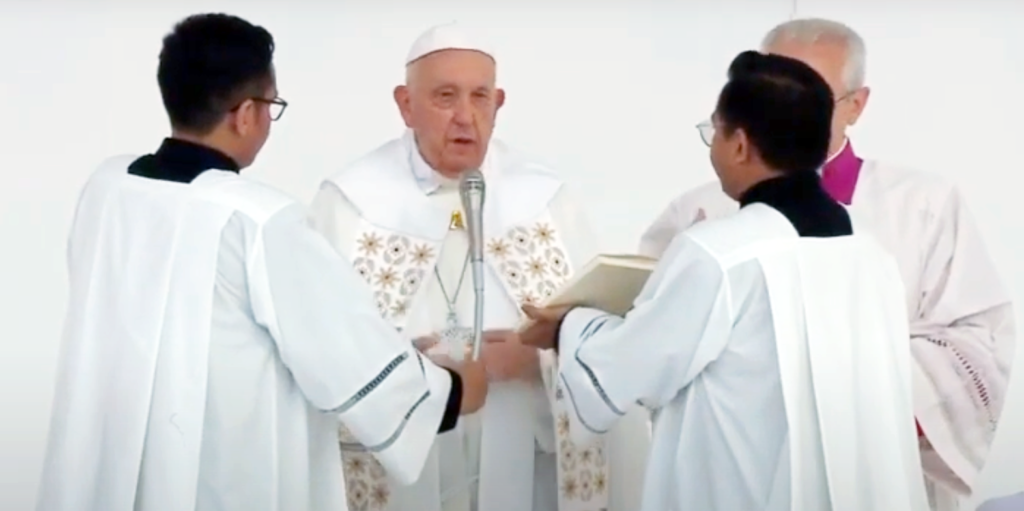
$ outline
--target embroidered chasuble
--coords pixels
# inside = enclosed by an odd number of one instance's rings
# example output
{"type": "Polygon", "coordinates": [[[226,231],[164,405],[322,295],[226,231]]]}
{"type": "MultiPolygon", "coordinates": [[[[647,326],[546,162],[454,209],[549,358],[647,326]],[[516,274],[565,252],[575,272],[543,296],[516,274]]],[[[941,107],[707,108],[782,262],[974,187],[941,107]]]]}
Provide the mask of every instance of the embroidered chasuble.
{"type": "MultiPolygon", "coordinates": [[[[610,508],[609,461],[603,441],[576,447],[569,439],[563,400],[540,380],[492,383],[487,403],[476,421],[462,421],[455,432],[439,436],[419,482],[409,487],[394,486],[370,455],[357,453],[358,447],[342,445],[351,508],[396,511],[587,511],[593,509],[629,511],[637,506],[648,435],[646,422],[634,419],[631,445],[640,453],[626,452],[621,479],[628,485],[611,498],[630,503],[610,508]]],[[[313,204],[312,222],[353,264],[375,291],[381,313],[410,339],[443,332],[449,325],[449,302],[453,302],[460,327],[472,328],[474,300],[471,271],[465,267],[468,240],[456,181],[441,178],[423,164],[408,135],[384,146],[325,183],[313,204]]],[[[596,253],[587,227],[561,190],[561,183],[546,173],[518,164],[509,149],[492,142],[484,172],[488,185],[485,207],[485,330],[515,328],[521,319],[520,307],[549,295],[596,253]],[[496,162],[502,155],[505,166],[496,162]]],[[[553,370],[553,352],[541,355],[543,371],[553,370]]]]}

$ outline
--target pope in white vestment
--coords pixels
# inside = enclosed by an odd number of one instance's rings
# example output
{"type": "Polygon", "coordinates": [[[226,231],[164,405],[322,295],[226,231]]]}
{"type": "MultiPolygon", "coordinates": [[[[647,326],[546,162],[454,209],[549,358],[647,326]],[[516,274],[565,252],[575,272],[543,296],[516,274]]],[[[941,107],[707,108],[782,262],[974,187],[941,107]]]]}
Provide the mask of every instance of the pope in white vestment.
{"type": "MultiPolygon", "coordinates": [[[[387,143],[325,180],[312,205],[312,222],[341,253],[350,258],[373,290],[381,312],[394,326],[412,337],[450,338],[465,334],[472,325],[474,293],[467,265],[468,239],[458,189],[458,175],[468,168],[480,169],[487,182],[482,226],[486,240],[485,329],[514,329],[521,320],[520,306],[547,297],[597,253],[596,242],[581,212],[567,194],[564,183],[548,167],[490,137],[495,116],[505,93],[496,87],[493,53],[466,29],[453,24],[431,28],[414,43],[407,61],[407,84],[396,89],[396,101],[409,128],[403,136],[387,143]]],[[[351,508],[396,511],[583,511],[603,509],[634,511],[637,507],[650,434],[646,410],[634,406],[629,419],[606,440],[576,445],[568,437],[568,418],[564,400],[554,397],[541,374],[553,368],[553,353],[540,353],[527,346],[484,345],[480,356],[492,377],[487,404],[475,422],[461,423],[457,431],[439,436],[420,480],[410,487],[402,487],[372,460],[346,447],[357,447],[341,432],[345,471],[351,508]],[[375,489],[387,499],[369,501],[364,489],[375,489]]],[[[440,354],[448,345],[443,341],[434,347],[440,354]]]]}
{"type": "Polygon", "coordinates": [[[795,60],[746,51],[733,62],[713,120],[720,129],[712,144],[712,160],[724,188],[744,205],[736,215],[696,226],[673,239],[630,311],[623,317],[584,307],[526,310],[537,321],[522,334],[523,341],[540,347],[555,343],[560,354],[559,387],[573,407],[572,431],[577,442],[607,432],[635,401],[657,410],[641,511],[924,511],[927,503],[914,429],[909,348],[899,342],[909,329],[902,305],[903,292],[895,261],[826,193],[815,170],[826,158],[832,96],[826,84],[808,67],[795,60]],[[774,136],[782,128],[789,137],[774,136]]]}
{"type": "Polygon", "coordinates": [[[81,192],[68,244],[70,295],[38,511],[335,511],[347,509],[336,433],[341,422],[399,482],[418,480],[436,433],[455,427],[460,407],[469,413],[478,408],[487,383],[480,368],[475,379],[434,365],[378,315],[374,297],[350,264],[307,224],[307,209],[276,189],[239,175],[255,157],[287,103],[277,96],[272,67],[273,40],[267,31],[233,16],[217,14],[188,17],[165,39],[159,74],[175,133],[153,154],[111,158],[94,173],[81,192]],[[222,107],[225,98],[238,107],[222,107]]]}
{"type": "MultiPolygon", "coordinates": [[[[954,185],[935,175],[856,156],[845,129],[856,122],[866,103],[869,93],[863,82],[864,43],[856,33],[844,25],[827,20],[812,19],[791,21],[774,29],[765,39],[763,51],[795,57],[814,67],[832,86],[837,102],[833,124],[831,155],[822,172],[825,185],[834,198],[848,205],[896,259],[905,285],[905,302],[910,325],[909,345],[913,354],[915,415],[919,426],[923,465],[934,510],[940,511],[958,510],[960,497],[968,496],[987,458],[1005,400],[1016,337],[1012,304],[1003,280],[997,272],[963,197],[954,185]]],[[[639,250],[645,255],[659,257],[676,235],[700,221],[724,217],[737,211],[738,204],[723,193],[716,181],[690,191],[675,199],[644,233],[639,250]]],[[[702,122],[703,138],[710,141],[710,125],[702,122]]]]}

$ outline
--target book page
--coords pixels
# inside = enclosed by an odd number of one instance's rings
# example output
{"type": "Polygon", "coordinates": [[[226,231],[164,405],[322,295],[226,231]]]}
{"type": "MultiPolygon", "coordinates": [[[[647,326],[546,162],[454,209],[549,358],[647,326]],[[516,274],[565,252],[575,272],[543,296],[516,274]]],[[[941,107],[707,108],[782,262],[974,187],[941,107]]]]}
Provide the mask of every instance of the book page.
{"type": "MultiPolygon", "coordinates": [[[[589,307],[598,309],[621,316],[630,310],[636,298],[642,290],[657,263],[657,260],[641,256],[625,255],[599,255],[589,263],[572,279],[539,305],[543,307],[568,305],[589,307]]],[[[524,323],[524,327],[530,323],[528,319],[524,323]]]]}

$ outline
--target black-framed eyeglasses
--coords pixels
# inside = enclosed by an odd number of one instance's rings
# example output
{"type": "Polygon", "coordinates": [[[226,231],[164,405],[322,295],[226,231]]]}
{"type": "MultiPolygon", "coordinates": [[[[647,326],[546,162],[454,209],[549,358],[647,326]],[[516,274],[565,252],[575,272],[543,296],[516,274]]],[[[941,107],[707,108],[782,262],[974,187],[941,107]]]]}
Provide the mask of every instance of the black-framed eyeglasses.
{"type": "MultiPolygon", "coordinates": [[[[711,120],[706,120],[697,124],[696,127],[700,135],[702,141],[706,146],[711,147],[716,130],[714,124],[711,120]]],[[[861,89],[859,88],[847,92],[839,96],[833,103],[838,104],[854,96],[861,89]]]]}
{"type": "Polygon", "coordinates": [[[715,133],[715,128],[713,122],[710,120],[706,120],[697,124],[696,127],[704,144],[709,147],[712,145],[712,141],[715,133]]]}
{"type": "Polygon", "coordinates": [[[260,98],[253,98],[254,101],[264,103],[268,105],[269,113],[272,121],[276,121],[280,119],[288,105],[288,102],[278,97],[272,99],[260,98]]]}
{"type": "MultiPolygon", "coordinates": [[[[288,105],[288,102],[281,98],[277,97],[271,99],[260,97],[252,97],[246,99],[259,103],[263,103],[268,105],[268,111],[272,121],[276,121],[280,119],[288,105]]],[[[230,110],[233,112],[236,111],[244,102],[244,101],[230,110]]]]}

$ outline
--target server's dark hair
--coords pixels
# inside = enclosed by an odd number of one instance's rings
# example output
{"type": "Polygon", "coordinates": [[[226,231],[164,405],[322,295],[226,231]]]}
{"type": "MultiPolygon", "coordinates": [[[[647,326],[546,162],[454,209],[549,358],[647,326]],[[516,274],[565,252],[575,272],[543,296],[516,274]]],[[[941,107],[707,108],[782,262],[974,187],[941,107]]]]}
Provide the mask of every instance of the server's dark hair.
{"type": "Polygon", "coordinates": [[[834,100],[830,87],[818,73],[801,61],[781,56],[748,51],[738,54],[728,69],[728,82],[720,93],[716,110],[721,130],[728,136],[741,128],[765,163],[776,171],[788,172],[817,171],[827,160],[834,100]]]}
{"type": "Polygon", "coordinates": [[[158,81],[163,102],[173,128],[197,134],[205,134],[214,129],[224,116],[245,99],[262,97],[273,78],[274,39],[269,32],[238,17],[225,14],[215,13],[193,15],[178,23],[164,39],[159,58],[158,81]]]}

